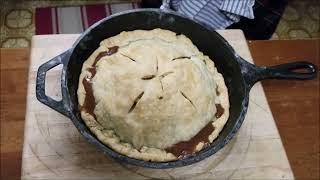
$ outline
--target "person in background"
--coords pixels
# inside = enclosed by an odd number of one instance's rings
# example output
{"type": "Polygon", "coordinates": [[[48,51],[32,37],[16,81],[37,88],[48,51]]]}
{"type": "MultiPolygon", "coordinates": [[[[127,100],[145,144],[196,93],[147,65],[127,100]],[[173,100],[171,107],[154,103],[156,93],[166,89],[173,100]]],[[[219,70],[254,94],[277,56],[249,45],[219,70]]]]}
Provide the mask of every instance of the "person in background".
{"type": "MultiPolygon", "coordinates": [[[[214,30],[225,29],[242,29],[247,39],[252,40],[257,40],[270,39],[276,28],[287,4],[287,0],[196,0],[171,0],[170,5],[171,9],[180,13],[214,30]]],[[[142,0],[142,8],[158,8],[162,5],[162,0],[142,0]]]]}

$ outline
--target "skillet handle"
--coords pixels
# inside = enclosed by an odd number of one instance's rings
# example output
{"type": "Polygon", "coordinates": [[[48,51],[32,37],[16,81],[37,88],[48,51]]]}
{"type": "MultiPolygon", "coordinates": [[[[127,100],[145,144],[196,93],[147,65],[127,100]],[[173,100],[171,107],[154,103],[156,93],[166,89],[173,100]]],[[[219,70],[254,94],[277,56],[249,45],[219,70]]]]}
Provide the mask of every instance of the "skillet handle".
{"type": "Polygon", "coordinates": [[[39,101],[53,109],[57,111],[66,116],[68,116],[69,112],[65,107],[64,98],[61,99],[63,100],[57,101],[55,100],[45,94],[45,83],[46,73],[51,69],[61,64],[63,64],[63,69],[65,69],[66,63],[64,62],[68,62],[71,53],[71,49],[55,57],[47,62],[43,64],[38,68],[36,82],[36,96],[39,101]]]}
{"type": "Polygon", "coordinates": [[[265,75],[262,77],[265,79],[286,79],[291,80],[289,79],[300,80],[308,80],[316,78],[317,74],[317,68],[314,64],[304,61],[297,61],[299,62],[294,62],[290,63],[267,67],[265,71],[261,74],[265,75]],[[305,72],[299,72],[295,70],[300,70],[305,72]]]}
{"type": "Polygon", "coordinates": [[[318,71],[317,66],[309,62],[303,61],[301,61],[295,62],[277,65],[273,66],[265,67],[264,66],[260,67],[247,62],[241,58],[240,62],[243,74],[246,82],[250,89],[257,81],[268,79],[274,79],[297,80],[309,80],[314,79],[318,76],[318,71]]]}

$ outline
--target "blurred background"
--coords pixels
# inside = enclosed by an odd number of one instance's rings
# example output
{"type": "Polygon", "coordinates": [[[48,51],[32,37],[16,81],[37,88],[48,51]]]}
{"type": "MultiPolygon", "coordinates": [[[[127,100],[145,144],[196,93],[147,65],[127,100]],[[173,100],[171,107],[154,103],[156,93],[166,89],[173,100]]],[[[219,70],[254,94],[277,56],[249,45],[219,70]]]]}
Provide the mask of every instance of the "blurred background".
{"type": "MultiPolygon", "coordinates": [[[[0,2],[1,12],[1,39],[0,37],[1,47],[14,48],[30,46],[31,37],[36,34],[65,34],[80,33],[96,21],[104,17],[114,13],[129,9],[133,9],[143,7],[157,7],[160,0],[137,0],[133,1],[127,0],[64,0],[60,1],[48,0],[3,0],[0,2]]],[[[251,36],[245,32],[248,39],[282,39],[312,39],[320,37],[319,25],[320,9],[318,0],[262,0],[256,1],[254,7],[264,5],[264,10],[267,14],[260,14],[260,21],[264,21],[272,24],[272,28],[268,30],[268,34],[264,36],[251,36]]],[[[259,32],[261,34],[266,31],[265,29],[256,30],[251,28],[251,31],[259,32]]],[[[248,27],[233,25],[229,28],[238,28],[243,29],[248,27]]],[[[259,8],[255,11],[255,15],[262,11],[259,8]]]]}

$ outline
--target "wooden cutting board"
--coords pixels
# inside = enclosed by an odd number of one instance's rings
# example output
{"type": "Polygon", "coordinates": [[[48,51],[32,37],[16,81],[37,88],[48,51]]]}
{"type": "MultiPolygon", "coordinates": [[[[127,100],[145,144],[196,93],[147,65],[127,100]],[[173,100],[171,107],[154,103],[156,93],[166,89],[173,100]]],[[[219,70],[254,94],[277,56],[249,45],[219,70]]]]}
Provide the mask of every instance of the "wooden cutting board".
{"type": "MultiPolygon", "coordinates": [[[[35,94],[35,82],[37,69],[43,63],[47,61],[71,47],[73,43],[79,35],[43,35],[39,36],[34,36],[32,40],[32,48],[28,82],[27,106],[22,166],[22,179],[29,179],[149,179],[153,178],[176,179],[286,179],[293,179],[293,175],[276,126],[262,87],[260,83],[256,84],[252,89],[250,93],[250,99],[248,111],[246,118],[236,137],[225,147],[214,155],[196,164],[184,167],[163,170],[143,168],[119,163],[107,157],[84,140],[69,119],[37,101],[35,94]]],[[[242,31],[238,30],[224,30],[219,32],[234,48],[238,54],[248,61],[253,62],[242,31]]],[[[58,66],[47,73],[46,82],[46,94],[56,99],[61,99],[60,84],[60,77],[61,67],[58,66]]]]}

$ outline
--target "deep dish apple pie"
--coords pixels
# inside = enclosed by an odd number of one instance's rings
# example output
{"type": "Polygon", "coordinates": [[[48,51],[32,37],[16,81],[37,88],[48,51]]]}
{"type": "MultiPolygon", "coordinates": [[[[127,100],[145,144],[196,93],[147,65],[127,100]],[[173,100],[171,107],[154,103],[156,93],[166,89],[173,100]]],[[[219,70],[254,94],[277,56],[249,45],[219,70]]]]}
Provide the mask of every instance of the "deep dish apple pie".
{"type": "Polygon", "coordinates": [[[133,158],[151,161],[170,161],[189,156],[199,151],[212,142],[218,135],[227,121],[229,114],[229,107],[228,92],[223,77],[216,69],[213,61],[198,50],[196,46],[185,36],[167,30],[155,29],[153,30],[138,30],[127,32],[123,32],[113,37],[103,40],[97,50],[84,62],[79,80],[78,97],[82,118],[88,127],[96,136],[102,142],[117,152],[133,158]]]}

